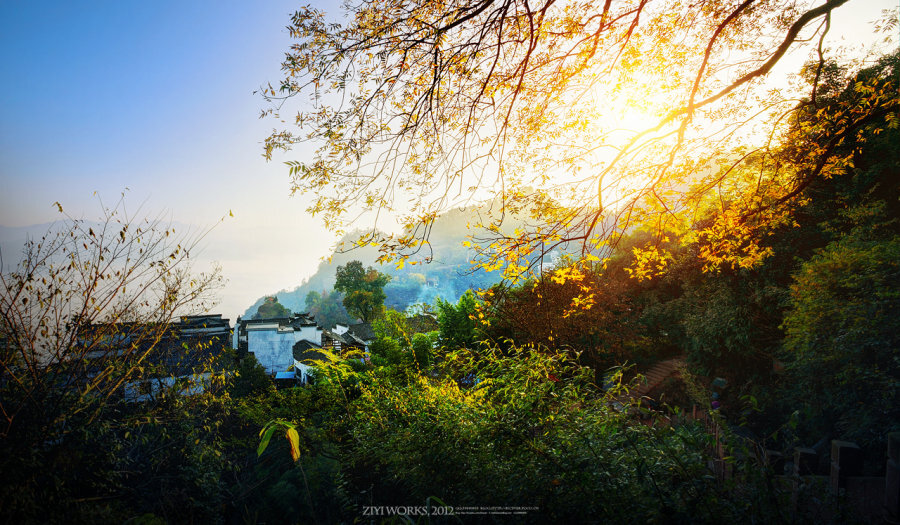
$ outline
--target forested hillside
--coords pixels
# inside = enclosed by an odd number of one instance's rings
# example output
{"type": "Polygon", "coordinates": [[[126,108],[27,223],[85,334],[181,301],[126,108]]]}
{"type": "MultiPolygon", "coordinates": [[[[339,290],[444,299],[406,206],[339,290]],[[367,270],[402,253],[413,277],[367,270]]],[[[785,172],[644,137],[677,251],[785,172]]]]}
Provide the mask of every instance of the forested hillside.
{"type": "MultiPolygon", "coordinates": [[[[470,231],[466,225],[477,223],[480,206],[452,210],[436,218],[429,240],[430,244],[400,269],[394,264],[380,264],[375,261],[381,253],[370,245],[333,253],[331,259],[320,262],[317,271],[306,279],[297,287],[277,292],[278,301],[293,312],[308,311],[306,298],[309,293],[331,293],[334,285],[336,268],[354,260],[362,262],[364,266],[373,266],[381,272],[391,276],[391,280],[385,289],[387,296],[385,306],[401,311],[416,303],[433,303],[438,297],[455,302],[466,290],[487,288],[499,281],[502,276],[496,272],[492,273],[473,267],[474,252],[463,245],[470,231]],[[431,260],[425,264],[426,257],[431,260]]],[[[349,232],[337,245],[351,248],[361,232],[349,232]]],[[[262,297],[246,310],[244,316],[253,315],[266,297],[262,297]]]]}

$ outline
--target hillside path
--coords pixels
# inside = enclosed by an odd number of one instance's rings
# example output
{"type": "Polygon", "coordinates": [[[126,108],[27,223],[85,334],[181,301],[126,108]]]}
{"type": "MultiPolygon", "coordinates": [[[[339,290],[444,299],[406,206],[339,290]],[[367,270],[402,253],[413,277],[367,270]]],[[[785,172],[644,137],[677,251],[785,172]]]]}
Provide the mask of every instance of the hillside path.
{"type": "Polygon", "coordinates": [[[641,383],[631,394],[633,397],[638,398],[645,396],[663,383],[668,378],[674,375],[677,371],[677,369],[685,364],[685,359],[683,355],[659,362],[644,373],[644,379],[641,383]]]}

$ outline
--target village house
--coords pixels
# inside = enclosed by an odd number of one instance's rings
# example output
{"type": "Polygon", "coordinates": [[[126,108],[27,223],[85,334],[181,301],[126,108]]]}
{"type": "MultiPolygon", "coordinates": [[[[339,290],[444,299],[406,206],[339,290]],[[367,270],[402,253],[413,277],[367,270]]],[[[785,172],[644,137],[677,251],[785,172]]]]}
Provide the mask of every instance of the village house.
{"type": "Polygon", "coordinates": [[[279,380],[289,380],[296,379],[307,383],[310,368],[315,361],[321,361],[327,357],[321,352],[323,345],[323,329],[317,325],[313,317],[304,312],[286,317],[263,319],[238,319],[233,332],[232,345],[241,353],[251,353],[269,374],[279,380]]]}
{"type": "Polygon", "coordinates": [[[106,368],[111,360],[134,359],[143,372],[142,377],[124,384],[123,397],[129,401],[145,401],[154,397],[161,391],[178,383],[182,385],[182,392],[187,394],[201,392],[210,378],[211,372],[221,367],[220,360],[228,346],[231,331],[230,320],[222,318],[221,314],[183,315],[177,321],[165,324],[121,323],[95,323],[78,327],[78,344],[81,349],[87,378],[92,377],[106,368]]]}
{"type": "Polygon", "coordinates": [[[330,330],[325,330],[316,323],[313,317],[306,313],[300,313],[285,317],[262,319],[238,319],[233,332],[232,346],[240,352],[252,353],[267,372],[278,380],[308,382],[310,372],[315,363],[327,360],[325,350],[337,356],[345,355],[353,349],[363,352],[368,352],[368,344],[375,338],[371,326],[365,323],[353,325],[338,325],[330,330]]]}
{"type": "Polygon", "coordinates": [[[367,353],[369,349],[369,345],[374,339],[374,333],[369,323],[360,323],[352,325],[338,324],[331,330],[327,330],[323,331],[323,342],[321,346],[329,348],[337,355],[343,355],[355,350],[362,353],[367,353]]]}

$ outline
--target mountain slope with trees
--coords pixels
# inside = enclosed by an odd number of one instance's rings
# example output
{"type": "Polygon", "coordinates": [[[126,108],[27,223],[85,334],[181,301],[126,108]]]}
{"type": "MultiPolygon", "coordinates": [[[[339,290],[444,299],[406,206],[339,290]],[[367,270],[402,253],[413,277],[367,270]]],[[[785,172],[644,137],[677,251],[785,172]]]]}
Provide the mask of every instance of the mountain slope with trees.
{"type": "MultiPolygon", "coordinates": [[[[393,264],[382,264],[377,261],[381,253],[372,246],[355,247],[347,251],[337,251],[327,260],[321,261],[315,273],[294,288],[277,292],[279,302],[292,311],[307,311],[323,297],[333,293],[337,268],[355,260],[391,277],[385,288],[385,307],[402,310],[416,303],[433,303],[437,297],[454,302],[468,290],[487,288],[499,281],[502,276],[497,272],[487,272],[483,269],[473,268],[472,261],[475,253],[463,245],[469,232],[466,226],[478,220],[485,206],[471,206],[466,208],[452,210],[436,218],[431,234],[429,246],[423,248],[419,256],[400,268],[393,264]],[[319,297],[314,297],[307,301],[307,297],[311,292],[319,297]],[[425,264],[426,257],[432,259],[425,264]]],[[[365,232],[357,231],[345,235],[337,245],[350,247],[365,232]]],[[[244,315],[252,315],[265,300],[263,296],[247,309],[244,315]]],[[[342,319],[342,314],[329,315],[327,319],[342,319]]]]}

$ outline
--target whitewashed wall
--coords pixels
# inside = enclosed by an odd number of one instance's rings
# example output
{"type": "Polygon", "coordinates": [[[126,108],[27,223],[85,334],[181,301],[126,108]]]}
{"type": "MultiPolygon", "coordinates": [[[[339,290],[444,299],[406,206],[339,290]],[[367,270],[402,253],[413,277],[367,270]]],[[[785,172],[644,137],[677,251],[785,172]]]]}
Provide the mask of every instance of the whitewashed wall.
{"type": "Polygon", "coordinates": [[[295,342],[293,331],[280,332],[276,329],[259,327],[253,327],[248,330],[248,349],[253,353],[260,364],[271,374],[280,371],[285,371],[294,363],[293,354],[293,346],[295,342]]]}
{"type": "Polygon", "coordinates": [[[322,342],[322,329],[317,326],[303,326],[299,331],[295,331],[294,334],[295,342],[298,342],[302,340],[307,340],[321,346],[322,342]]]}

